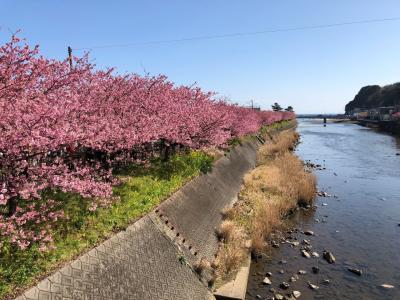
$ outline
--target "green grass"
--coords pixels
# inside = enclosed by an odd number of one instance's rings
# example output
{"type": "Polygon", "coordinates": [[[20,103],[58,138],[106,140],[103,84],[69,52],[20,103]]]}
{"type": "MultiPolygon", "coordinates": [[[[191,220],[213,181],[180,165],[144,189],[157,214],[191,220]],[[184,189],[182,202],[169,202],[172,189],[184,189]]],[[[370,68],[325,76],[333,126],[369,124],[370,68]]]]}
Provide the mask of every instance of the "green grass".
{"type": "Polygon", "coordinates": [[[86,250],[93,247],[113,233],[124,229],[136,220],[150,211],[162,201],[190,180],[201,172],[208,172],[212,166],[213,158],[202,152],[191,152],[186,154],[175,155],[167,162],[162,162],[158,159],[152,161],[148,167],[133,165],[119,170],[116,174],[124,183],[114,188],[114,195],[119,196],[119,200],[107,208],[101,208],[94,212],[88,210],[90,202],[74,194],[58,193],[48,193],[44,196],[59,200],[68,219],[59,222],[54,231],[55,249],[45,253],[38,252],[37,245],[23,251],[15,249],[5,242],[0,253],[0,299],[11,295],[16,289],[25,287],[34,281],[37,277],[55,269],[60,263],[70,260],[86,250]]]}
{"type": "Polygon", "coordinates": [[[285,120],[283,121],[277,122],[270,125],[264,126],[260,129],[260,133],[261,135],[265,135],[267,133],[272,131],[279,130],[289,125],[294,120],[285,120]]]}

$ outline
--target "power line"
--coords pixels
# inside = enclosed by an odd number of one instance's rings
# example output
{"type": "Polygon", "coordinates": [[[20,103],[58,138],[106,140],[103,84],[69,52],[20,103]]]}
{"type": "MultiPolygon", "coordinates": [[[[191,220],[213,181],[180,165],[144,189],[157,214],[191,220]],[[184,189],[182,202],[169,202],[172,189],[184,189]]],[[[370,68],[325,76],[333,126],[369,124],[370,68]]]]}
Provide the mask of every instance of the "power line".
{"type": "Polygon", "coordinates": [[[393,21],[399,21],[400,17],[394,17],[392,18],[372,19],[355,21],[335,23],[328,24],[310,25],[306,26],[275,29],[266,30],[260,31],[246,32],[226,33],[228,34],[212,35],[191,37],[176,39],[160,40],[156,40],[152,41],[131,43],[121,44],[117,44],[101,45],[89,47],[75,48],[72,50],[89,50],[94,49],[115,48],[132,47],[139,46],[152,45],[173,43],[194,41],[219,39],[235,37],[258,35],[274,33],[296,31],[300,31],[320,29],[343,26],[362,24],[377,23],[393,21]]]}

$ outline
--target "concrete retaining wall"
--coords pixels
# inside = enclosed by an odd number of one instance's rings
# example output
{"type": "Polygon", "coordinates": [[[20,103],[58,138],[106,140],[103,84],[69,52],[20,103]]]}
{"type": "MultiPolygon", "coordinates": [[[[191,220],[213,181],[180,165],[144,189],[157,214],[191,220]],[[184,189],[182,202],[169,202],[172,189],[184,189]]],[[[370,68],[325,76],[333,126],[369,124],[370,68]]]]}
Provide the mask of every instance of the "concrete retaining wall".
{"type": "Polygon", "coordinates": [[[157,208],[156,213],[164,222],[168,220],[168,228],[173,228],[174,242],[188,249],[192,255],[199,257],[205,257],[211,262],[217,250],[217,239],[215,235],[215,228],[219,226],[222,220],[221,212],[223,208],[231,204],[234,200],[239,192],[244,174],[249,170],[255,166],[258,142],[252,141],[238,146],[225,157],[223,157],[216,162],[211,173],[199,176],[162,204],[157,208]]]}

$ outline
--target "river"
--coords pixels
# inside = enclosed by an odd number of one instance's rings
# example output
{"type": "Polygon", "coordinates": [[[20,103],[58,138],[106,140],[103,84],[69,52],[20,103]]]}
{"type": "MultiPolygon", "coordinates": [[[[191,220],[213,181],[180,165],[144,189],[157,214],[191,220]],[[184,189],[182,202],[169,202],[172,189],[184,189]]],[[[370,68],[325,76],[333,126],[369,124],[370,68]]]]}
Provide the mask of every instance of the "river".
{"type": "Polygon", "coordinates": [[[284,295],[296,290],[301,292],[301,299],[400,299],[400,154],[400,140],[390,135],[377,132],[371,129],[348,123],[329,123],[324,127],[321,120],[310,120],[304,119],[299,122],[298,130],[301,135],[301,142],[296,151],[301,158],[321,165],[326,169],[314,171],[318,179],[318,190],[327,192],[332,197],[316,197],[316,210],[298,211],[288,222],[288,226],[299,230],[291,234],[287,233],[287,237],[300,242],[304,239],[310,240],[312,250],[320,254],[319,258],[302,258],[300,251],[302,244],[295,246],[283,242],[279,248],[273,248],[266,257],[252,262],[246,299],[270,299],[277,293],[284,295]],[[325,249],[331,252],[337,260],[331,265],[322,258],[322,253],[325,249]],[[273,274],[270,278],[272,285],[263,285],[262,281],[268,271],[273,274]],[[297,275],[298,279],[294,282],[290,282],[290,278],[300,270],[305,270],[307,274],[297,275]],[[363,271],[361,276],[352,273],[347,268],[355,268],[363,271]],[[285,291],[278,286],[284,281],[291,286],[285,291]],[[301,232],[307,230],[314,231],[314,236],[306,236],[301,232]],[[308,286],[308,281],[320,288],[314,291],[308,286]],[[392,289],[381,288],[382,284],[394,285],[392,289]],[[312,267],[319,267],[319,274],[312,273],[312,267]],[[271,292],[271,287],[277,291],[271,292]]]}

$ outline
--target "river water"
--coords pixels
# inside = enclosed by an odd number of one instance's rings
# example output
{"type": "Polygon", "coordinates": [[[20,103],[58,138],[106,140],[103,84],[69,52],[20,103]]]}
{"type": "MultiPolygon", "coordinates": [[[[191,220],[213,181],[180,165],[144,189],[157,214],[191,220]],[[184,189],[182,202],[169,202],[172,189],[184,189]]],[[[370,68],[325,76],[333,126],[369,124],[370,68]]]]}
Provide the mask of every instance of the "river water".
{"type": "Polygon", "coordinates": [[[296,151],[303,160],[310,160],[314,163],[320,164],[327,169],[314,171],[318,179],[318,190],[327,192],[332,197],[316,197],[316,210],[298,211],[288,222],[288,226],[299,230],[286,236],[295,240],[309,239],[313,250],[319,254],[319,258],[302,258],[300,251],[302,244],[296,247],[284,242],[280,247],[272,249],[268,255],[252,263],[249,279],[246,299],[272,299],[275,293],[285,295],[294,290],[301,291],[301,299],[400,299],[400,155],[400,140],[390,135],[353,124],[329,123],[325,128],[320,120],[300,120],[298,130],[301,135],[301,142],[296,151]],[[336,257],[336,263],[330,264],[322,258],[322,252],[326,249],[336,257]],[[271,272],[272,286],[262,285],[266,272],[271,272]],[[300,270],[305,270],[308,274],[302,275],[293,283],[289,279],[300,270]],[[361,277],[348,271],[348,267],[362,270],[361,277]],[[286,291],[278,286],[284,281],[291,285],[286,291]],[[315,236],[306,236],[301,232],[305,230],[314,231],[315,236]],[[319,290],[312,290],[308,285],[308,281],[318,286],[319,290]],[[312,272],[313,265],[320,268],[318,275],[312,272]],[[381,288],[382,284],[394,285],[392,289],[381,288]],[[271,286],[277,292],[270,292],[271,286]],[[324,282],[328,278],[329,283],[324,282]]]}

